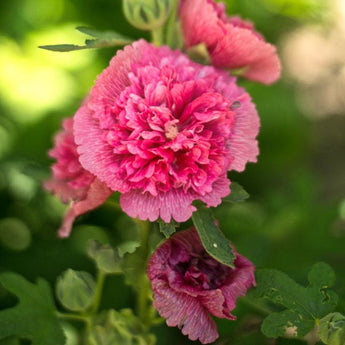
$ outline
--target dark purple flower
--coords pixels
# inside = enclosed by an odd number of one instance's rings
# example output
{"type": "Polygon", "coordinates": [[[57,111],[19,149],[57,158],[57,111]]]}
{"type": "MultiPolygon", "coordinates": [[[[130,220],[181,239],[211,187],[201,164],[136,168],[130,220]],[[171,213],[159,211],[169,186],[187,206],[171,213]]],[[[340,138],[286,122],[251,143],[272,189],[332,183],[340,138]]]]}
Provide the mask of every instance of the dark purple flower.
{"type": "Polygon", "coordinates": [[[235,247],[233,250],[236,256],[234,269],[220,263],[207,254],[201,242],[196,230],[193,228],[176,234],[162,244],[153,254],[148,263],[148,276],[151,281],[154,295],[154,306],[162,317],[166,318],[167,326],[177,326],[182,329],[182,333],[186,335],[192,340],[199,340],[204,344],[214,342],[218,337],[216,325],[210,314],[220,318],[235,319],[236,317],[230,313],[235,308],[237,298],[245,295],[248,289],[255,284],[254,271],[254,265],[247,259],[236,252],[235,247]]]}

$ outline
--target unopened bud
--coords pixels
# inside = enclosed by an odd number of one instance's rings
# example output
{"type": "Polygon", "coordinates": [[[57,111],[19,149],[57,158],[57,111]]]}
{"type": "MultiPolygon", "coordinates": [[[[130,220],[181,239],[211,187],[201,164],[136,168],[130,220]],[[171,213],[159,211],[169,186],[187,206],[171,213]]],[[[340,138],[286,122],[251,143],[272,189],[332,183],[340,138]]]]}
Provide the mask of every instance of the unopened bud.
{"type": "Polygon", "coordinates": [[[87,309],[92,303],[94,298],[95,290],[95,282],[93,278],[89,273],[81,271],[75,271],[71,269],[67,269],[57,280],[56,293],[58,298],[62,305],[66,308],[73,311],[83,311],[87,309]]]}
{"type": "Polygon", "coordinates": [[[129,22],[135,27],[142,30],[152,30],[162,26],[168,17],[172,6],[171,5],[172,0],[123,0],[123,10],[126,17],[129,22]]]}

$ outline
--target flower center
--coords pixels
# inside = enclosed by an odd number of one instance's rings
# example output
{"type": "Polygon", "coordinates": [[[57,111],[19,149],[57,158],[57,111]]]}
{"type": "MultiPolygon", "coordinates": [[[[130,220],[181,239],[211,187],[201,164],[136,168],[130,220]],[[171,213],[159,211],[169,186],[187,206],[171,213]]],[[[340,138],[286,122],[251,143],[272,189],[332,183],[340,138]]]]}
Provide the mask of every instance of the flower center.
{"type": "Polygon", "coordinates": [[[191,254],[187,262],[180,262],[173,266],[173,269],[178,272],[179,272],[186,284],[187,284],[201,290],[209,290],[216,289],[221,286],[222,286],[231,271],[229,267],[225,266],[213,259],[210,255],[205,252],[201,254],[191,254]]]}

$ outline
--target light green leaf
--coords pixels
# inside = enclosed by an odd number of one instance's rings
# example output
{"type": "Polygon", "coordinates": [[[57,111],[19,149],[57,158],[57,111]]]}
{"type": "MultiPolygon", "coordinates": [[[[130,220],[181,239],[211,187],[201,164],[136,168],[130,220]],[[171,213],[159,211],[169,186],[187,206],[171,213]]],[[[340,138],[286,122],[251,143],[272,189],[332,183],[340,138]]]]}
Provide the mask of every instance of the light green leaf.
{"type": "Polygon", "coordinates": [[[126,284],[131,285],[135,289],[141,289],[138,285],[145,276],[146,278],[145,270],[143,267],[143,262],[146,262],[147,258],[145,251],[141,245],[134,253],[129,253],[125,254],[121,263],[121,268],[125,276],[125,280],[126,284]]]}
{"type": "Polygon", "coordinates": [[[239,183],[235,182],[231,182],[230,189],[231,189],[231,193],[223,199],[223,201],[233,203],[242,202],[249,198],[249,194],[247,192],[239,183]]]}
{"type": "Polygon", "coordinates": [[[318,334],[321,340],[327,345],[345,345],[345,316],[337,312],[329,314],[320,320],[318,334]]]}
{"type": "Polygon", "coordinates": [[[121,266],[121,257],[118,249],[114,248],[107,244],[105,245],[100,244],[97,240],[90,240],[88,243],[88,256],[92,258],[95,262],[98,268],[105,273],[120,273],[121,271],[120,264],[121,266]]]}
{"type": "Polygon", "coordinates": [[[78,50],[86,49],[88,47],[84,46],[77,45],[71,44],[58,44],[56,45],[47,45],[39,46],[39,48],[52,51],[61,52],[68,52],[78,50]]]}
{"type": "Polygon", "coordinates": [[[207,208],[203,205],[199,205],[197,211],[193,213],[192,218],[199,235],[202,243],[204,247],[208,254],[212,256],[213,258],[227,266],[234,267],[235,254],[234,256],[230,243],[230,242],[223,234],[219,228],[216,224],[210,209],[207,208]]]}
{"type": "Polygon", "coordinates": [[[67,52],[85,49],[96,48],[110,47],[115,46],[120,46],[129,44],[133,41],[131,39],[115,32],[109,31],[104,31],[104,32],[85,27],[77,27],[76,29],[81,32],[97,39],[85,39],[85,45],[64,44],[52,45],[47,45],[39,46],[39,48],[59,52],[67,52]]]}
{"type": "Polygon", "coordinates": [[[0,339],[14,336],[28,338],[32,339],[32,345],[61,345],[65,344],[65,337],[59,322],[55,314],[55,308],[50,288],[47,282],[42,279],[38,279],[36,284],[32,284],[19,275],[12,273],[2,273],[0,276],[0,283],[10,292],[16,295],[20,302],[14,307],[0,311],[0,339]]]}
{"type": "Polygon", "coordinates": [[[95,291],[96,284],[92,276],[87,272],[80,271],[76,271],[69,269],[62,274],[62,275],[58,277],[56,287],[56,294],[59,300],[63,306],[67,309],[74,311],[85,311],[89,307],[90,307],[94,299],[95,291]]]}
{"type": "Polygon", "coordinates": [[[158,221],[159,225],[159,228],[161,233],[167,238],[169,238],[172,234],[176,232],[176,227],[177,229],[178,225],[173,219],[170,223],[165,223],[164,221],[160,220],[158,221]]]}
{"type": "Polygon", "coordinates": [[[137,317],[133,313],[130,309],[123,309],[119,311],[111,310],[105,311],[96,317],[92,326],[88,338],[88,344],[91,345],[153,345],[156,343],[154,334],[145,333],[145,328],[137,317]]]}
{"type": "Polygon", "coordinates": [[[338,298],[335,293],[324,288],[324,282],[330,282],[330,268],[326,268],[326,264],[318,263],[312,267],[309,276],[315,277],[310,280],[310,286],[305,287],[297,283],[285,274],[277,270],[268,269],[258,270],[256,275],[257,287],[254,292],[254,296],[267,299],[276,304],[285,307],[287,310],[271,314],[265,319],[262,325],[262,330],[265,335],[269,337],[275,337],[283,335],[283,330],[287,327],[296,327],[298,336],[300,337],[305,335],[314,327],[316,320],[320,319],[332,311],[337,303],[338,298]],[[318,275],[319,279],[315,279],[316,275],[318,275]]]}
{"type": "Polygon", "coordinates": [[[80,32],[98,39],[107,40],[112,40],[118,42],[119,45],[124,45],[129,43],[133,41],[129,38],[123,35],[113,31],[99,31],[88,27],[84,27],[80,26],[75,29],[79,31],[80,32]]]}

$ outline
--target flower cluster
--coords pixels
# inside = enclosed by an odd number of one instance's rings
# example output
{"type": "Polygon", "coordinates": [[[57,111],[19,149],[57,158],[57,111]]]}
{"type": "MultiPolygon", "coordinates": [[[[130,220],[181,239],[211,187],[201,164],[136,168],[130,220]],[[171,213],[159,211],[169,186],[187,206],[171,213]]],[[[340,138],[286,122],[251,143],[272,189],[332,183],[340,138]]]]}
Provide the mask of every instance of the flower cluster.
{"type": "MultiPolygon", "coordinates": [[[[160,219],[167,223],[173,220],[180,222],[187,221],[196,209],[192,203],[198,199],[210,207],[216,207],[231,191],[231,183],[227,176],[228,170],[243,171],[248,162],[256,162],[259,151],[257,137],[260,125],[258,114],[249,94],[237,84],[237,78],[228,73],[240,68],[244,77],[267,84],[279,79],[280,63],[274,46],[265,42],[262,36],[255,31],[252,24],[237,17],[226,17],[224,5],[210,0],[180,0],[178,11],[186,51],[197,44],[204,44],[208,51],[212,65],[200,65],[178,50],[173,51],[167,46],[158,47],[143,40],[137,41],[117,52],[106,69],[98,77],[88,96],[73,118],[64,120],[63,129],[55,138],[55,146],[49,155],[58,161],[52,167],[53,177],[44,184],[46,188],[60,197],[62,201],[71,203],[59,232],[60,237],[68,236],[75,217],[99,206],[114,192],[120,192],[120,206],[130,217],[153,221],[160,219]]],[[[205,251],[195,228],[176,234],[160,246],[149,259],[148,272],[154,294],[154,305],[170,326],[178,326],[192,340],[200,340],[203,344],[212,342],[219,336],[211,315],[232,320],[236,318],[230,313],[235,307],[236,300],[255,284],[253,264],[232,248],[235,257],[234,268],[219,263],[205,251]]],[[[141,13],[145,26],[150,17],[141,13]]],[[[164,17],[168,15],[169,7],[163,6],[164,17]]],[[[141,2],[141,9],[152,10],[141,2]]],[[[128,3],[125,11],[131,11],[132,5],[128,3]]]]}
{"type": "MultiPolygon", "coordinates": [[[[247,162],[256,162],[258,151],[256,138],[259,128],[259,119],[254,105],[245,90],[237,86],[236,79],[226,72],[211,66],[202,66],[192,61],[180,51],[173,51],[166,47],[156,47],[141,39],[118,53],[98,78],[87,99],[75,115],[73,135],[76,141],[69,140],[75,163],[82,172],[83,180],[74,176],[73,167],[58,169],[66,164],[63,154],[53,155],[58,161],[53,169],[55,185],[65,181],[63,188],[46,184],[50,190],[60,195],[64,201],[71,199],[80,201],[86,199],[85,191],[95,187],[95,180],[102,196],[106,188],[121,193],[120,206],[129,216],[152,221],[160,218],[168,223],[173,219],[179,222],[188,220],[195,209],[191,202],[201,200],[209,206],[216,206],[221,203],[221,199],[230,193],[230,182],[227,177],[227,170],[243,171],[247,162]]],[[[182,0],[180,6],[180,15],[186,47],[202,42],[206,44],[215,66],[225,68],[246,67],[244,76],[267,83],[274,81],[279,75],[279,62],[273,46],[264,42],[261,36],[253,30],[253,25],[236,17],[226,18],[223,4],[217,4],[210,0],[182,0]]],[[[75,217],[87,210],[76,211],[75,203],[72,208],[73,216],[69,215],[67,229],[75,217]]],[[[97,206],[102,202],[98,199],[88,210],[97,206]]],[[[62,230],[60,234],[68,234],[68,230],[62,230]]]]}

